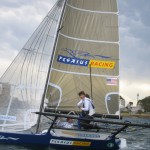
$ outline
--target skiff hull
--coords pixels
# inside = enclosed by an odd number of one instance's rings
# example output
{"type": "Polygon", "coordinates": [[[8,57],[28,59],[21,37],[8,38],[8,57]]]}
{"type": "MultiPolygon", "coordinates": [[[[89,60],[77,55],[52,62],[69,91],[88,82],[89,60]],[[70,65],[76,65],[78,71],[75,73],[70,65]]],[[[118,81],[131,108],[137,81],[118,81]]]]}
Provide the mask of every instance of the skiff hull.
{"type": "Polygon", "coordinates": [[[33,134],[15,133],[8,133],[0,132],[0,143],[3,144],[10,144],[28,146],[39,146],[48,147],[48,146],[59,149],[81,149],[100,150],[118,150],[121,144],[121,139],[112,139],[98,140],[86,139],[74,138],[70,137],[54,136],[50,133],[42,134],[33,134]]]}

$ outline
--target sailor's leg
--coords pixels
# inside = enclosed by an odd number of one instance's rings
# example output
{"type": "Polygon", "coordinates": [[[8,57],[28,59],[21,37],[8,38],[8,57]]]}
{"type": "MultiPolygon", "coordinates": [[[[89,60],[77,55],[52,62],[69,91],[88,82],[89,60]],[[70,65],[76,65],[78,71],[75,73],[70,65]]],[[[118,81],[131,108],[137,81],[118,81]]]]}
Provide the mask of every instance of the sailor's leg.
{"type": "MultiPolygon", "coordinates": [[[[78,129],[81,129],[81,120],[78,119],[78,129]]],[[[79,114],[79,118],[82,118],[82,114],[79,114]]]]}

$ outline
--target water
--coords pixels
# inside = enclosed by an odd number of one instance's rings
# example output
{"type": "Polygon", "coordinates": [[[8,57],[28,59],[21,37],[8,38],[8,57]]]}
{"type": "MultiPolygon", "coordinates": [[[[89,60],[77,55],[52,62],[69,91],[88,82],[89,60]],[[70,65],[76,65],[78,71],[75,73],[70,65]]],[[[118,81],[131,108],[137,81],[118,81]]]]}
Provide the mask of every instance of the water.
{"type": "MultiPolygon", "coordinates": [[[[131,131],[127,133],[125,132],[120,134],[119,137],[123,137],[123,138],[127,139],[127,145],[128,147],[122,150],[150,150],[150,129],[146,129],[142,130],[139,128],[139,130],[135,130],[136,128],[135,129],[134,127],[129,130],[131,131]]],[[[49,148],[26,147],[21,146],[7,145],[0,145],[0,150],[55,150],[49,147],[49,148]]],[[[129,118],[125,118],[124,120],[128,120],[135,123],[149,123],[150,125],[150,119],[143,119],[131,118],[133,119],[129,118]]]]}

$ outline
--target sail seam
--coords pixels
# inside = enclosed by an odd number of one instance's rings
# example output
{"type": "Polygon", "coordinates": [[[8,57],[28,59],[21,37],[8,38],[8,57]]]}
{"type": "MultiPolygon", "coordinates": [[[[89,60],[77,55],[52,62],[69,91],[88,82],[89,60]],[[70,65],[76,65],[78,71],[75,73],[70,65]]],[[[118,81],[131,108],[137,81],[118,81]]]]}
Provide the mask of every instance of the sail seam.
{"type": "MultiPolygon", "coordinates": [[[[69,71],[66,71],[58,69],[52,68],[53,72],[54,71],[70,74],[81,75],[85,76],[89,76],[90,74],[88,73],[82,73],[69,71]]],[[[119,78],[119,76],[107,75],[91,74],[92,75],[92,76],[103,77],[114,77],[119,78]]]]}
{"type": "Polygon", "coordinates": [[[75,9],[81,11],[94,13],[107,14],[113,14],[118,15],[118,12],[110,12],[100,11],[96,11],[84,9],[72,6],[73,5],[67,4],[67,6],[73,9],[75,9]]]}
{"type": "Polygon", "coordinates": [[[82,41],[89,42],[101,43],[112,44],[119,44],[119,40],[118,42],[108,41],[92,40],[86,39],[77,38],[66,35],[62,33],[59,34],[67,38],[74,40],[82,41]]]}

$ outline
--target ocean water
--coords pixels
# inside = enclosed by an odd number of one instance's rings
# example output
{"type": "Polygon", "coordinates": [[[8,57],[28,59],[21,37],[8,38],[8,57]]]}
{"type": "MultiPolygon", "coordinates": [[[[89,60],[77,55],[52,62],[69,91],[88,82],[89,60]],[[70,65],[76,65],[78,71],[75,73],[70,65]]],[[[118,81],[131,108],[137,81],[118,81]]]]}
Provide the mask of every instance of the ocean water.
{"type": "MultiPolygon", "coordinates": [[[[148,129],[137,128],[133,127],[131,128],[125,132],[122,133],[118,136],[124,138],[127,140],[127,148],[123,149],[124,150],[150,150],[150,129],[146,128],[148,129]]],[[[8,145],[0,145],[0,150],[55,150],[49,147],[47,148],[39,147],[26,147],[22,146],[8,145]]],[[[146,119],[132,118],[124,118],[124,121],[130,121],[136,123],[149,123],[150,125],[150,119],[146,119]]]]}

